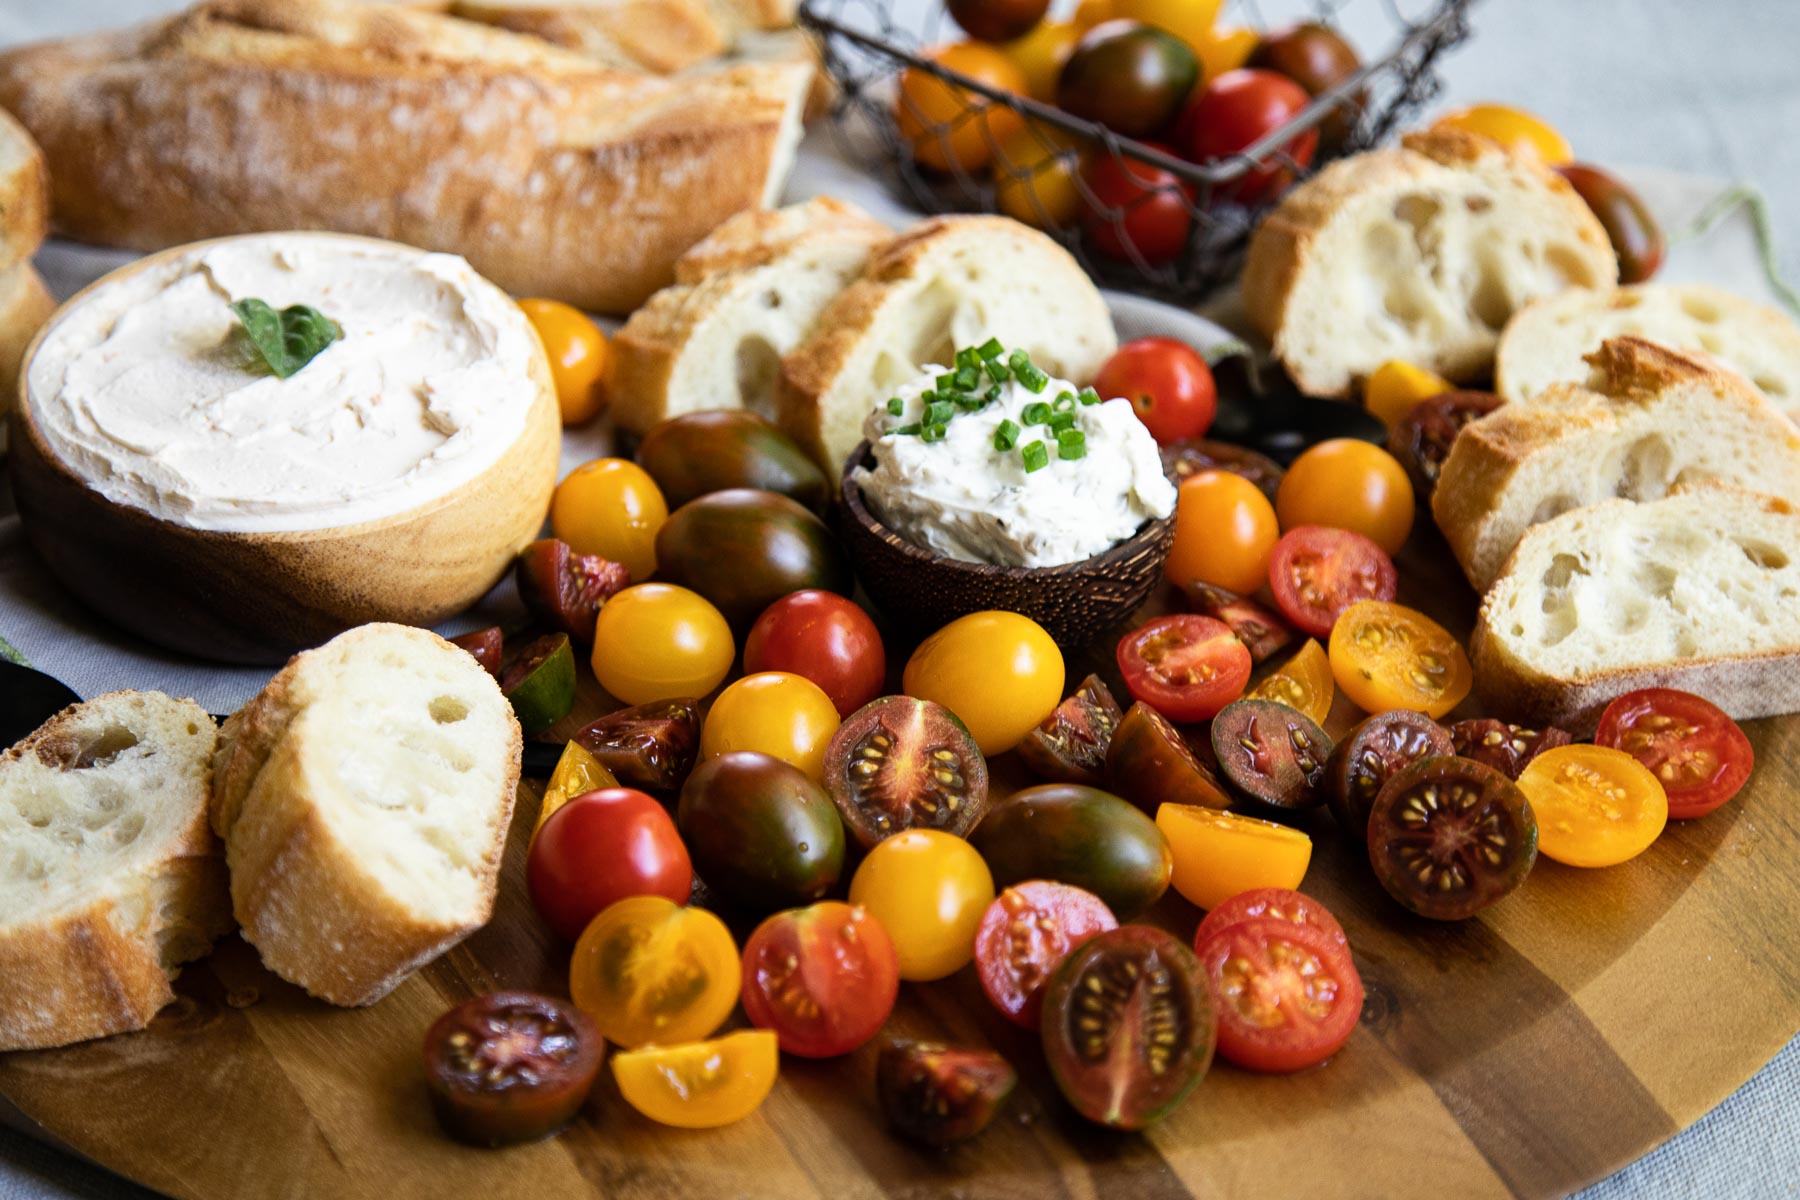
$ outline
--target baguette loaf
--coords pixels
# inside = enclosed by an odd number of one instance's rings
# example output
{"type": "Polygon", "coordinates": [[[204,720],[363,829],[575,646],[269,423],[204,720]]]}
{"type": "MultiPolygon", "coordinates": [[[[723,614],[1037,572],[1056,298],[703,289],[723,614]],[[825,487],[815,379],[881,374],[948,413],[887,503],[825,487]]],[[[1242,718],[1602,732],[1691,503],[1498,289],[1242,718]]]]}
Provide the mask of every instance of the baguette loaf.
{"type": "Polygon", "coordinates": [[[1785,501],[1728,488],[1684,487],[1664,499],[1642,503],[1614,499],[1565,514],[1528,530],[1483,603],[1470,646],[1477,683],[1492,709],[1509,720],[1532,724],[1555,724],[1582,736],[1592,731],[1604,706],[1623,692],[1650,686],[1678,688],[1705,696],[1738,720],[1800,711],[1800,515],[1785,501]]]}
{"type": "Polygon", "coordinates": [[[1604,228],[1566,181],[1535,161],[1518,158],[1488,140],[1453,131],[1408,134],[1401,147],[1369,151],[1334,163],[1289,193],[1253,234],[1241,283],[1248,314],[1301,390],[1315,396],[1346,397],[1382,362],[1401,358],[1459,383],[1476,380],[1491,371],[1498,334],[1515,312],[1531,301],[1569,288],[1611,287],[1617,281],[1617,262],[1604,228]]]}
{"type": "Polygon", "coordinates": [[[552,296],[595,311],[628,311],[672,278],[674,258],[727,217],[766,204],[778,192],[790,163],[810,73],[804,65],[749,66],[680,81],[607,69],[536,39],[432,13],[330,0],[209,0],[176,17],[124,32],[16,48],[0,55],[0,98],[37,137],[51,166],[55,225],[74,238],[144,250],[242,232],[307,228],[366,234],[463,255],[480,272],[514,293],[552,296]]]}
{"type": "Polygon", "coordinates": [[[48,233],[50,190],[49,178],[43,154],[24,127],[7,112],[0,110],[0,272],[9,272],[35,254],[48,233]]]}
{"type": "Polygon", "coordinates": [[[1484,592],[1527,528],[1561,513],[1613,497],[1637,501],[1661,498],[1677,483],[1727,483],[1800,503],[1800,431],[1741,377],[1702,360],[1633,337],[1607,340],[1588,359],[1592,372],[1586,386],[1556,384],[1530,404],[1505,406],[1467,425],[1455,438],[1432,497],[1432,513],[1475,590],[1484,592]]]}
{"type": "Polygon", "coordinates": [[[722,27],[710,7],[698,0],[457,0],[449,6],[452,15],[535,36],[582,55],[606,66],[668,74],[705,62],[725,52],[730,44],[729,30],[722,27]]]}
{"type": "Polygon", "coordinates": [[[207,823],[211,762],[218,733],[212,721],[196,704],[155,693],[118,692],[70,707],[0,757],[0,1051],[50,1047],[142,1028],[173,998],[171,983],[181,964],[205,954],[215,939],[232,927],[224,859],[207,823]]]}
{"type": "Polygon", "coordinates": [[[371,1004],[488,920],[520,767],[522,734],[495,680],[471,656],[426,630],[376,623],[357,628],[295,658],[224,727],[214,771],[213,827],[225,841],[235,915],[270,971],[340,1006],[371,1004]]]}
{"type": "Polygon", "coordinates": [[[30,262],[26,261],[0,272],[0,451],[7,446],[6,415],[20,395],[21,371],[25,352],[36,333],[50,317],[56,307],[54,299],[30,262]]]}
{"type": "Polygon", "coordinates": [[[1118,345],[1105,299],[1067,251],[1044,234],[1005,217],[947,216],[925,221],[888,243],[871,258],[861,274],[834,302],[818,330],[783,360],[776,401],[778,422],[835,480],[862,436],[862,423],[872,409],[926,365],[950,363],[954,350],[996,337],[1010,349],[1025,349],[1046,373],[1080,383],[1089,382],[1118,345]]]}

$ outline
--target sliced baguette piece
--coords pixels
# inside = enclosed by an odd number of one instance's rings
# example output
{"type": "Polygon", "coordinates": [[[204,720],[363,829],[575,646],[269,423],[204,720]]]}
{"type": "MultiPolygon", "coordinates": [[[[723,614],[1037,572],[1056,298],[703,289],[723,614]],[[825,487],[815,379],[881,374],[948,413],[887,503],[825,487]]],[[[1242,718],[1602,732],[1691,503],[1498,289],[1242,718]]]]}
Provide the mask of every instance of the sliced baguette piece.
{"type": "Polygon", "coordinates": [[[1501,335],[1495,361],[1496,391],[1509,402],[1528,401],[1558,383],[1580,382],[1588,373],[1585,357],[1606,339],[1630,334],[1686,351],[1705,354],[1743,375],[1789,417],[1800,422],[1800,326],[1779,309],[1756,303],[1720,288],[1697,284],[1647,283],[1606,290],[1571,290],[1534,301],[1516,313],[1501,335]]]}
{"type": "Polygon", "coordinates": [[[37,332],[55,310],[55,300],[30,262],[21,262],[10,268],[0,272],[0,450],[7,445],[5,417],[20,396],[21,371],[25,352],[37,332]]]}
{"type": "Polygon", "coordinates": [[[142,1028],[174,997],[171,985],[182,963],[201,957],[232,924],[224,857],[206,821],[217,728],[198,704],[152,692],[117,692],[69,707],[0,757],[0,1051],[50,1047],[142,1028]]]}
{"type": "Polygon", "coordinates": [[[1582,736],[1591,733],[1604,706],[1623,692],[1650,686],[1678,688],[1705,696],[1738,720],[1800,711],[1800,514],[1786,501],[1729,488],[1681,487],[1664,499],[1641,503],[1615,499],[1564,514],[1528,531],[1485,599],[1470,646],[1477,685],[1493,711],[1507,719],[1533,725],[1554,724],[1582,736]]]}
{"type": "Polygon", "coordinates": [[[949,364],[955,349],[997,338],[1009,349],[1025,349],[1044,372],[1079,383],[1089,382],[1118,345],[1110,313],[1097,288],[1068,252],[1046,235],[1008,218],[993,216],[945,216],[922,222],[876,252],[857,279],[833,302],[817,331],[783,360],[777,395],[777,420],[835,480],[862,436],[862,424],[871,409],[928,364],[949,364]]]}
{"type": "Polygon", "coordinates": [[[223,728],[214,774],[213,828],[225,841],[234,912],[268,969],[323,999],[339,1005],[370,1005],[488,920],[519,774],[522,740],[518,723],[494,679],[467,654],[430,632],[396,624],[361,625],[294,659],[223,728]]]}
{"type": "Polygon", "coordinates": [[[1617,261],[1603,227],[1564,179],[1534,161],[1512,156],[1492,141],[1454,131],[1429,131],[1407,135],[1400,147],[1368,151],[1332,164],[1289,193],[1253,234],[1241,285],[1248,314],[1301,390],[1315,396],[1346,397],[1382,362],[1400,358],[1459,383],[1477,380],[1491,371],[1498,335],[1515,312],[1531,301],[1566,289],[1610,287],[1617,282],[1617,261]]]}
{"type": "Polygon", "coordinates": [[[27,131],[11,114],[0,109],[0,271],[9,271],[28,260],[47,237],[50,211],[50,181],[43,153],[27,131]]]}
{"type": "Polygon", "coordinates": [[[780,360],[812,332],[823,310],[860,271],[873,251],[893,235],[890,229],[853,206],[825,197],[786,208],[734,216],[676,262],[677,284],[656,293],[616,334],[607,363],[606,389],[618,427],[641,435],[662,419],[701,409],[747,408],[773,420],[780,360]]]}
{"type": "Polygon", "coordinates": [[[1528,527],[1564,512],[1614,497],[1638,501],[1659,499],[1678,483],[1726,483],[1800,503],[1800,430],[1740,376],[1704,360],[1632,336],[1607,340],[1586,359],[1591,373],[1585,385],[1555,384],[1531,404],[1504,406],[1463,428],[1454,440],[1431,500],[1433,514],[1473,587],[1484,592],[1528,527]]]}

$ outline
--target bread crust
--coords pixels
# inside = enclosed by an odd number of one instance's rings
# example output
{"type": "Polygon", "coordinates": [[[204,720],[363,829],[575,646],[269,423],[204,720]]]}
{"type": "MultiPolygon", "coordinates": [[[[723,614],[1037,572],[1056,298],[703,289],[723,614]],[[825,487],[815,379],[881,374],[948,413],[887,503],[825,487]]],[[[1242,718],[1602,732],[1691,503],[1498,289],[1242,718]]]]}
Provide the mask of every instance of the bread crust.
{"type": "Polygon", "coordinates": [[[49,226],[50,186],[48,170],[43,153],[26,129],[8,112],[0,109],[0,146],[17,156],[11,170],[0,173],[0,272],[10,270],[28,261],[46,238],[49,226]]]}
{"type": "Polygon", "coordinates": [[[731,40],[707,5],[697,0],[612,0],[603,3],[512,2],[489,0],[458,0],[449,7],[453,15],[521,33],[528,34],[610,66],[668,74],[699,64],[727,51],[731,40]]]}

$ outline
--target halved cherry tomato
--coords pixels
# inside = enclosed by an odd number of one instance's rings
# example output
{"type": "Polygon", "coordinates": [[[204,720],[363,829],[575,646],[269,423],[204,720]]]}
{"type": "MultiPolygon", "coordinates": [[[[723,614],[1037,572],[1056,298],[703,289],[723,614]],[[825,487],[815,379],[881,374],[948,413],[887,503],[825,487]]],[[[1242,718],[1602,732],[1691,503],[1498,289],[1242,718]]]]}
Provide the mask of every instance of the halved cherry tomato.
{"type": "Polygon", "coordinates": [[[545,787],[533,833],[534,840],[550,816],[569,801],[585,793],[620,787],[619,782],[613,774],[577,741],[572,740],[566,744],[545,787]]]}
{"type": "Polygon", "coordinates": [[[1366,831],[1369,859],[1378,881],[1399,904],[1419,915],[1437,921],[1463,920],[1506,897],[1522,884],[1537,860],[1539,828],[1532,806],[1518,785],[1490,766],[1451,755],[1418,760],[1388,777],[1369,812],[1366,831]]]}
{"type": "Polygon", "coordinates": [[[1017,1084],[1016,1072],[996,1051],[962,1047],[890,1038],[882,1048],[876,1068],[877,1095],[892,1127],[904,1137],[929,1147],[940,1148],[976,1136],[986,1128],[1017,1084]]]}
{"type": "Polygon", "coordinates": [[[1332,748],[1328,735],[1306,715],[1286,705],[1268,700],[1240,699],[1216,715],[1210,727],[1211,743],[1220,773],[1238,794],[1265,805],[1283,808],[1305,808],[1323,804],[1325,767],[1332,748]]]}
{"type": "Polygon", "coordinates": [[[1370,539],[1391,556],[1407,542],[1416,507],[1412,485],[1402,464],[1383,448],[1353,437],[1326,440],[1306,450],[1291,464],[1278,490],[1275,507],[1284,531],[1307,525],[1351,530],[1370,539]]]}
{"type": "Polygon", "coordinates": [[[1362,599],[1345,611],[1334,626],[1327,653],[1336,682],[1350,700],[1366,712],[1377,713],[1399,708],[1423,712],[1437,720],[1467,697],[1473,682],[1471,665],[1462,647],[1446,630],[1418,612],[1393,603],[1362,599]]]}
{"type": "MultiPolygon", "coordinates": [[[[1182,116],[1176,139],[1185,157],[1199,164],[1235,156],[1288,122],[1310,103],[1310,97],[1297,82],[1271,71],[1241,67],[1210,78],[1182,116]]],[[[1307,168],[1317,151],[1319,132],[1316,126],[1294,136],[1277,148],[1273,157],[1280,161],[1250,171],[1215,188],[1215,197],[1253,205],[1271,198],[1292,182],[1295,168],[1307,168]]]]}
{"type": "Polygon", "coordinates": [[[1683,819],[1702,816],[1718,808],[1736,795],[1751,774],[1754,758],[1752,746],[1740,727],[1723,711],[1702,697],[1672,689],[1648,688],[1628,693],[1611,702],[1603,712],[1594,743],[1624,751],[1648,768],[1665,788],[1671,818],[1683,819]]]}
{"type": "Polygon", "coordinates": [[[614,788],[590,792],[566,802],[547,818],[530,845],[526,876],[533,905],[560,937],[574,942],[593,918],[618,900],[634,896],[658,896],[676,904],[685,904],[691,891],[693,874],[689,856],[667,811],[649,795],[632,789],[614,788]]]}
{"type": "Polygon", "coordinates": [[[1190,476],[1179,488],[1175,537],[1164,566],[1165,577],[1183,588],[1199,582],[1244,595],[1258,590],[1267,578],[1270,557],[1281,534],[1274,508],[1256,485],[1239,475],[1223,471],[1207,471],[1190,476]]]}
{"type": "Polygon", "coordinates": [[[1402,466],[1412,484],[1414,497],[1422,504],[1428,504],[1451,448],[1463,428],[1500,407],[1503,402],[1494,393],[1460,390],[1450,390],[1421,401],[1406,411],[1390,429],[1387,441],[1388,450],[1402,466]]]}
{"type": "Polygon", "coordinates": [[[1187,344],[1168,337],[1150,337],[1134,340],[1120,347],[1102,366],[1092,385],[1103,399],[1125,398],[1130,401],[1136,414],[1160,446],[1205,435],[1212,423],[1217,409],[1217,388],[1210,368],[1204,357],[1187,344]]]}
{"type": "Polygon", "coordinates": [[[1109,747],[1123,715],[1111,692],[1097,675],[1091,675],[1017,746],[1020,758],[1038,777],[1055,782],[1070,782],[1096,786],[1104,784],[1109,747]]]}
{"type": "Polygon", "coordinates": [[[911,982],[939,979],[960,969],[974,957],[974,934],[994,894],[993,878],[984,860],[967,841],[939,831],[913,829],[891,836],[874,847],[856,870],[849,892],[850,903],[866,907],[888,932],[898,957],[900,977],[911,982]]]}
{"type": "Polygon", "coordinates": [[[1102,900],[1084,889],[1052,881],[1030,880],[1005,888],[986,909],[975,938],[975,959],[982,986],[997,1009],[1016,1025],[1033,1030],[1039,1028],[1044,986],[1065,957],[1094,934],[1118,927],[1116,918],[1102,900]]]}
{"type": "Polygon", "coordinates": [[[673,1046],[656,1046],[614,1054],[611,1068],[623,1099],[642,1115],[663,1125],[691,1129],[714,1128],[740,1120],[754,1112],[771,1091],[779,1071],[779,1048],[774,1033],[759,1030],[734,1032],[718,1039],[673,1046]]]}
{"type": "Polygon", "coordinates": [[[1192,614],[1177,614],[1153,619],[1122,637],[1116,651],[1118,665],[1132,696],[1174,721],[1193,722],[1209,719],[1242,694],[1251,669],[1250,652],[1223,622],[1192,614]]]}
{"type": "Polygon", "coordinates": [[[752,1024],[775,1032],[784,1051],[806,1057],[830,1057],[848,1053],[867,1043],[880,1029],[893,1009],[899,986],[898,958],[884,927],[864,909],[831,900],[771,915],[752,933],[744,948],[742,1004],[752,1024]]]}
{"type": "Polygon", "coordinates": [[[1199,908],[1213,909],[1240,892],[1263,887],[1297,888],[1310,862],[1312,844],[1308,835],[1284,825],[1205,807],[1165,803],[1157,809],[1156,822],[1168,840],[1174,860],[1173,885],[1182,896],[1199,908]]]}
{"type": "Polygon", "coordinates": [[[902,682],[904,694],[941,704],[965,724],[984,754],[993,755],[1012,749],[1056,708],[1062,699],[1065,662],[1049,632],[1028,617],[1006,611],[987,611],[966,615],[942,627],[918,646],[905,666],[902,682]]]}
{"type": "Polygon", "coordinates": [[[739,995],[741,969],[736,945],[721,919],[706,910],[675,904],[660,896],[639,895],[617,902],[595,917],[575,945],[570,968],[571,997],[607,1040],[628,1049],[649,1043],[668,1045],[706,1038],[731,1014],[739,995]]]}
{"type": "Polygon", "coordinates": [[[1321,902],[1301,892],[1282,887],[1262,887],[1238,893],[1206,913],[1196,932],[1194,942],[1197,951],[1216,934],[1242,921],[1257,919],[1277,919],[1313,927],[1325,933],[1338,943],[1347,945],[1347,938],[1340,923],[1321,902]]]}
{"type": "Polygon", "coordinates": [[[1565,731],[1551,725],[1540,731],[1509,724],[1493,718],[1475,718],[1457,722],[1448,730],[1455,754],[1493,767],[1515,781],[1526,765],[1543,751],[1571,743],[1572,737],[1565,731]]]}
{"type": "Polygon", "coordinates": [[[1364,988],[1346,945],[1314,926],[1266,917],[1239,922],[1214,934],[1197,952],[1212,988],[1219,1017],[1218,1054],[1243,1068],[1267,1072],[1292,1072],[1320,1063],[1342,1048],[1360,1019],[1364,988]]]}
{"type": "Polygon", "coordinates": [[[843,718],[881,694],[886,674],[886,654],[879,631],[867,613],[850,599],[821,589],[796,591],[770,605],[757,619],[744,641],[744,669],[747,675],[768,671],[784,671],[805,677],[823,689],[843,718]]]}
{"type": "Polygon", "coordinates": [[[492,1147],[537,1139],[562,1128],[579,1110],[590,1092],[604,1053],[604,1042],[590,1020],[567,1002],[527,992],[498,992],[473,998],[444,1013],[428,1030],[424,1044],[424,1062],[435,1114],[446,1130],[461,1141],[492,1147]]]}
{"type": "MultiPolygon", "coordinates": [[[[1083,168],[1082,177],[1093,198],[1083,222],[1086,235],[1097,251],[1106,257],[1156,266],[1174,259],[1183,249],[1192,225],[1192,187],[1169,170],[1110,153],[1093,154],[1083,168]]],[[[1147,143],[1168,152],[1169,147],[1147,143]]]]}
{"type": "Polygon", "coordinates": [[[1540,853],[1572,867],[1604,867],[1619,864],[1646,850],[1662,831],[1670,814],[1666,793],[1651,770],[1622,750],[1596,745],[1568,745],[1540,753],[1521,773],[1517,784],[1530,802],[1538,820],[1540,853]]]}
{"type": "Polygon", "coordinates": [[[1434,124],[1433,129],[1453,129],[1483,137],[1500,144],[1515,154],[1537,159],[1547,166],[1553,167],[1569,162],[1573,157],[1572,149],[1564,137],[1544,120],[1518,107],[1493,104],[1478,104],[1443,115],[1434,124]]]}
{"type": "MultiPolygon", "coordinates": [[[[941,171],[959,170],[967,172],[980,170],[991,161],[1001,140],[1010,135],[1023,122],[1019,112],[952,84],[922,68],[914,67],[902,73],[895,109],[899,132],[911,145],[914,158],[924,166],[941,171]]],[[[996,47],[972,42],[964,42],[933,48],[926,56],[938,65],[999,91],[1024,95],[1028,84],[1018,67],[996,47]]]]}
{"type": "Polygon", "coordinates": [[[841,722],[831,699],[818,685],[799,675],[778,670],[747,675],[728,686],[715,700],[704,722],[701,737],[701,758],[708,759],[736,751],[753,751],[775,757],[800,769],[815,782],[823,782],[826,747],[841,722]]]}
{"type": "Polygon", "coordinates": [[[1266,676],[1246,692],[1245,698],[1267,700],[1286,705],[1302,713],[1318,725],[1324,724],[1333,704],[1335,689],[1327,654],[1316,640],[1308,639],[1300,649],[1274,672],[1266,676]]]}
{"type": "Polygon", "coordinates": [[[474,631],[447,639],[453,644],[469,653],[488,673],[496,678],[500,677],[503,652],[503,631],[496,626],[474,631]]]}
{"type": "Polygon", "coordinates": [[[554,537],[566,543],[578,554],[595,555],[625,565],[633,580],[647,580],[656,569],[656,536],[669,515],[666,502],[654,479],[638,465],[623,458],[604,458],[579,466],[560,482],[553,495],[550,516],[554,537]]]}
{"type": "Polygon", "coordinates": [[[1329,637],[1342,614],[1356,603],[1367,600],[1392,601],[1397,591],[1398,576],[1391,558],[1370,539],[1352,531],[1315,526],[1294,527],[1282,536],[1270,557],[1269,586],[1282,615],[1297,628],[1316,637],[1329,637]]]}
{"type": "Polygon", "coordinates": [[[596,417],[606,406],[606,396],[600,385],[607,361],[608,347],[604,334],[589,317],[571,305],[551,299],[525,298],[517,302],[537,332],[547,354],[564,427],[582,425],[596,417]]]}
{"type": "Polygon", "coordinates": [[[1391,428],[1416,404],[1453,389],[1454,385],[1432,372],[1400,359],[1393,359],[1383,363],[1370,374],[1364,385],[1363,400],[1365,409],[1391,428]]]}
{"type": "Polygon", "coordinates": [[[736,650],[730,626],[718,609],[696,592],[671,584],[643,583],[624,589],[605,603],[597,619],[591,665],[598,681],[610,694],[633,706],[661,700],[703,696],[719,685],[731,669],[736,650]]]}
{"type": "MultiPolygon", "coordinates": [[[[1189,608],[1196,613],[1224,622],[1249,650],[1253,664],[1260,664],[1294,640],[1295,632],[1285,620],[1256,600],[1216,586],[1200,582],[1188,582],[1183,588],[1189,608]]],[[[1265,580],[1258,580],[1258,588],[1265,580]]]]}

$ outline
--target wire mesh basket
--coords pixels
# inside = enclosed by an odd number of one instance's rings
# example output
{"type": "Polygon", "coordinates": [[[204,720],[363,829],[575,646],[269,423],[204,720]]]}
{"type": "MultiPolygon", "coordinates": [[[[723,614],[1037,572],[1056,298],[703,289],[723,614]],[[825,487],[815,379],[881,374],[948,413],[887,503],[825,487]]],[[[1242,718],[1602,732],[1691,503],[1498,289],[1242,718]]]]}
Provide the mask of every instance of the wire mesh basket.
{"type": "Polygon", "coordinates": [[[1467,0],[1229,0],[1221,23],[1264,31],[1276,22],[1317,21],[1339,33],[1360,53],[1361,67],[1317,94],[1288,121],[1238,152],[1196,163],[1026,96],[1000,90],[924,56],[931,47],[964,38],[938,0],[803,0],[798,17],[819,39],[823,61],[839,92],[831,115],[845,153],[888,181],[901,196],[927,212],[1005,212],[1044,229],[1072,251],[1090,275],[1107,285],[1178,301],[1194,301],[1235,278],[1254,224],[1286,188],[1336,158],[1377,145],[1439,92],[1438,56],[1470,35],[1467,0]],[[962,91],[951,118],[935,121],[899,82],[916,70],[962,91]],[[1099,183],[1107,174],[1129,181],[1122,188],[1099,183]]]}

